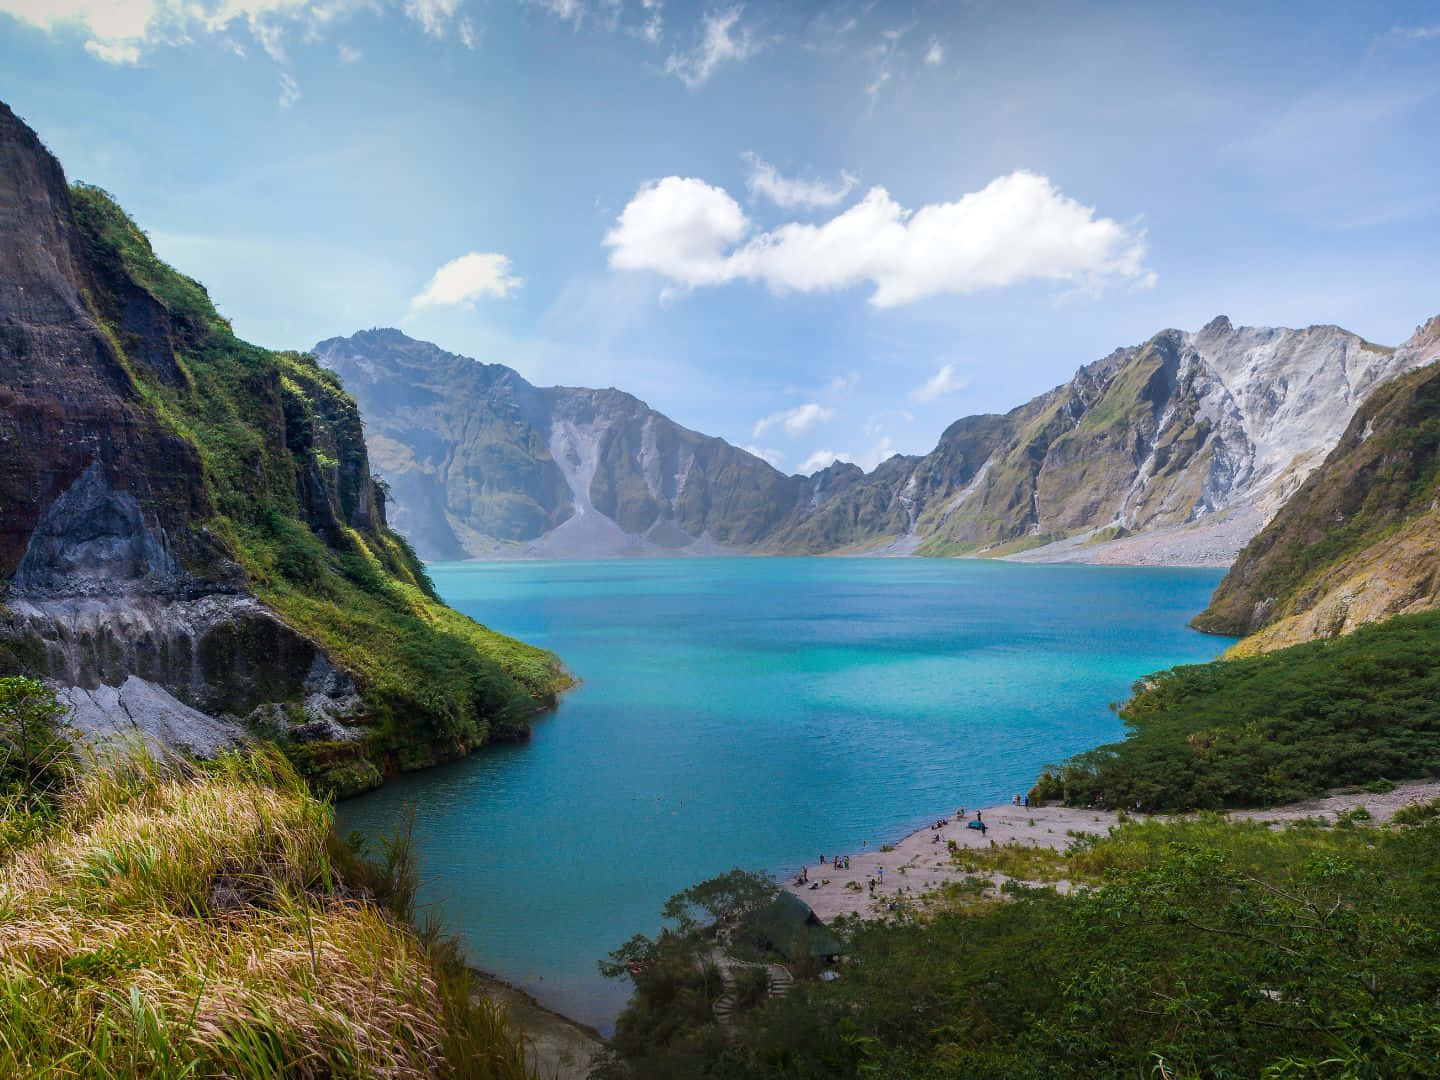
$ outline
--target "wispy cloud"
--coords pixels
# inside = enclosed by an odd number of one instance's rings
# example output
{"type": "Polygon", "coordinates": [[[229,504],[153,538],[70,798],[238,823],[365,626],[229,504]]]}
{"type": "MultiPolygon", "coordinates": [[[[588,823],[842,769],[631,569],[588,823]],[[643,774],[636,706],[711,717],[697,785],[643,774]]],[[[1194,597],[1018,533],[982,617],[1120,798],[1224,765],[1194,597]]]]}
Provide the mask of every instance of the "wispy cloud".
{"type": "Polygon", "coordinates": [[[749,445],[744,445],[740,448],[751,454],[764,460],[776,469],[782,469],[785,456],[783,452],[777,449],[765,448],[749,445]]]}
{"type": "Polygon", "coordinates": [[[833,416],[833,410],[814,402],[809,402],[793,408],[773,413],[756,422],[752,432],[752,438],[759,439],[767,431],[779,425],[790,437],[798,437],[833,416]]]}
{"type": "Polygon", "coordinates": [[[298,84],[292,76],[283,71],[279,73],[280,91],[278,102],[281,108],[291,108],[300,100],[302,95],[298,84]]]}
{"type": "Polygon", "coordinates": [[[666,73],[675,75],[692,91],[704,85],[720,67],[742,63],[760,51],[761,46],[748,28],[740,25],[743,6],[738,5],[727,9],[709,12],[703,16],[698,41],[690,51],[673,51],[664,64],[666,73]]]}
{"type": "MultiPolygon", "coordinates": [[[[429,36],[443,39],[453,27],[462,39],[475,33],[460,13],[465,0],[225,0],[219,3],[199,3],[192,0],[0,0],[0,12],[49,32],[78,34],[87,52],[102,62],[120,65],[139,63],[146,53],[157,46],[182,44],[203,36],[223,36],[245,28],[264,52],[280,65],[287,62],[286,41],[293,36],[314,38],[345,15],[386,4],[399,9],[429,36]]],[[[294,104],[295,94],[283,93],[282,104],[294,104]]],[[[245,48],[232,40],[231,48],[244,57],[245,48]]]]}
{"type": "Polygon", "coordinates": [[[924,64],[931,66],[939,66],[944,63],[945,55],[945,51],[938,38],[932,37],[929,45],[924,55],[924,64]]]}
{"type": "Polygon", "coordinates": [[[752,167],[746,184],[752,196],[763,196],[783,208],[805,208],[828,207],[840,203],[854,188],[857,182],[856,177],[842,171],[839,183],[829,184],[822,181],[791,178],[781,175],[776,169],[753,152],[747,151],[740,156],[752,167]]]}
{"type": "Polygon", "coordinates": [[[808,476],[824,469],[837,462],[850,460],[848,455],[827,449],[818,449],[807,457],[799,466],[798,471],[801,475],[808,476]]]}
{"type": "Polygon", "coordinates": [[[479,299],[485,296],[503,298],[523,285],[523,279],[511,274],[511,263],[508,257],[497,253],[476,253],[472,252],[449,261],[436,270],[422,291],[413,298],[410,305],[410,315],[426,308],[437,306],[472,306],[479,299]]]}
{"type": "Polygon", "coordinates": [[[914,402],[927,402],[966,388],[970,385],[970,380],[960,375],[953,363],[946,363],[926,382],[909,392],[909,397],[914,402]]]}

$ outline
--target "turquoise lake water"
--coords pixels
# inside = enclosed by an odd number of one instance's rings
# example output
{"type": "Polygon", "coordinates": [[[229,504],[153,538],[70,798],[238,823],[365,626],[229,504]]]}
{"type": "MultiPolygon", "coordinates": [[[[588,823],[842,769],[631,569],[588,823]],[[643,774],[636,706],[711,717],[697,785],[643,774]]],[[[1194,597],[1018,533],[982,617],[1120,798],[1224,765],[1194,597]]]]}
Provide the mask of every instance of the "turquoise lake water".
{"type": "Polygon", "coordinates": [[[1186,628],[1220,578],[1220,571],[1021,565],[966,560],[740,558],[704,560],[434,564],[429,569],[444,599],[482,623],[556,651],[582,682],[522,745],[490,748],[464,761],[404,777],[340,806],[341,828],[388,834],[413,805],[425,884],[422,895],[467,942],[472,962],[530,989],[544,1004],[609,1031],[629,988],[600,978],[595,962],[635,932],[653,933],[664,898],[692,883],[735,866],[783,873],[819,856],[893,840],[960,805],[986,806],[1027,790],[1041,766],[1123,734],[1109,703],[1124,698],[1134,679],[1170,665],[1213,659],[1229,642],[1186,628]]]}

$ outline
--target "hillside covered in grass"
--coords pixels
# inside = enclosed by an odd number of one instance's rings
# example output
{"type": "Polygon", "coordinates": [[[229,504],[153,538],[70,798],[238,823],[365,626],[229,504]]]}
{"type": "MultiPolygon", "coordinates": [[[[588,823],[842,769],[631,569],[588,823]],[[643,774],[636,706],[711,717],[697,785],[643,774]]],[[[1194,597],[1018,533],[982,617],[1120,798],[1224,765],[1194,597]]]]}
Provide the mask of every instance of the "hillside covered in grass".
{"type": "Polygon", "coordinates": [[[77,772],[51,761],[50,784],[15,783],[13,743],[0,740],[0,851],[0,1068],[8,1075],[67,1077],[466,1077],[531,1080],[523,1043],[496,1005],[475,995],[454,948],[410,929],[415,881],[403,845],[389,848],[379,863],[365,862],[335,836],[332,815],[282,757],[272,752],[225,756],[201,768],[122,751],[77,772]]]}
{"type": "Polygon", "coordinates": [[[1143,680],[1119,711],[1129,730],[1125,739],[1083,753],[1042,775],[1032,794],[1037,799],[1151,811],[1267,806],[1312,796],[1335,787],[1440,774],[1440,612],[1392,618],[1337,639],[1310,642],[1271,653],[1175,668],[1143,680]]]}

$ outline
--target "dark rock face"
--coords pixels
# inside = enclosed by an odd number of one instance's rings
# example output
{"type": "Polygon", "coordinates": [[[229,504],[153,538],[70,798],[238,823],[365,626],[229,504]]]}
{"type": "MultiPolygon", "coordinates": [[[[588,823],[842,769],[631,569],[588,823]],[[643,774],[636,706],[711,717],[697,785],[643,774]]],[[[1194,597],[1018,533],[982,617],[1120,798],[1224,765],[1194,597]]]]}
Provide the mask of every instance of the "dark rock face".
{"type": "Polygon", "coordinates": [[[131,592],[159,594],[179,592],[187,580],[162,541],[148,527],[140,504],[133,494],[109,489],[98,463],[92,465],[49,507],[38,523],[11,582],[11,596],[124,595],[131,592]]]}
{"type": "Polygon", "coordinates": [[[0,578],[14,574],[42,514],[92,466],[108,490],[133,497],[152,535],[180,537],[199,562],[217,555],[188,526],[209,510],[194,449],[164,430],[143,407],[132,379],[81,297],[93,285],[74,224],[64,174],[33,133],[0,103],[0,337],[0,578]]]}
{"type": "MultiPolygon", "coordinates": [[[[166,309],[131,281],[97,281],[73,219],[68,188],[59,166],[29,129],[0,103],[0,396],[0,580],[9,579],[0,635],[62,685],[97,691],[137,678],[195,709],[241,714],[266,702],[304,698],[305,675],[321,654],[256,601],[232,595],[244,586],[243,575],[200,524],[212,513],[195,448],[166,430],[145,406],[134,380],[84,300],[84,294],[118,295],[121,324],[135,345],[130,354],[169,379],[181,379],[166,309]]],[[[119,709],[121,694],[86,697],[87,716],[94,716],[102,701],[119,709]]],[[[164,712],[147,690],[152,718],[164,712]]]]}

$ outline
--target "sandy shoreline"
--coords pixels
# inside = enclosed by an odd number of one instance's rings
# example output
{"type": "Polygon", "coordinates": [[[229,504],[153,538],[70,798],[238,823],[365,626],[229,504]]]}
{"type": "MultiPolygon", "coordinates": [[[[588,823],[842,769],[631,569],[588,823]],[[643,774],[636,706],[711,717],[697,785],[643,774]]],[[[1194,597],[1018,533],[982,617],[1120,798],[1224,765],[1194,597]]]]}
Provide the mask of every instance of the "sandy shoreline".
{"type": "MultiPolygon", "coordinates": [[[[947,840],[965,848],[986,848],[1008,844],[1064,850],[1078,833],[1105,834],[1118,822],[1118,812],[1053,806],[1026,807],[1004,804],[980,809],[987,828],[984,834],[949,815],[949,824],[938,830],[923,826],[886,849],[857,852],[825,852],[826,863],[807,864],[808,883],[797,885],[792,874],[781,886],[806,902],[824,922],[840,915],[882,916],[895,900],[918,895],[970,877],[972,873],[956,866],[949,853],[947,840]],[[849,868],[836,869],[831,861],[834,854],[849,855],[849,868]]],[[[1337,794],[1264,810],[1231,811],[1230,819],[1281,823],[1311,817],[1333,820],[1338,814],[1363,805],[1377,822],[1383,822],[1408,803],[1440,797],[1440,779],[1406,782],[1385,794],[1357,793],[1337,794]]],[[[967,819],[974,820],[975,811],[968,808],[967,819]]]]}

